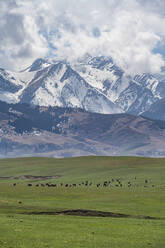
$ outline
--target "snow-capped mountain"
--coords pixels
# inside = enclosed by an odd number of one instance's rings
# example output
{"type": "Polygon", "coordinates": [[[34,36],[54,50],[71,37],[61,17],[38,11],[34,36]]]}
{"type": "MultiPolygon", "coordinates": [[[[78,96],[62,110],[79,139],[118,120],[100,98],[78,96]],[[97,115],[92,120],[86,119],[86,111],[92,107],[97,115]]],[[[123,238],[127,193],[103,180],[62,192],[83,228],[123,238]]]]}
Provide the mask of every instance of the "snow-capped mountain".
{"type": "Polygon", "coordinates": [[[29,103],[35,105],[44,106],[75,107],[84,109],[88,111],[107,114],[120,113],[125,112],[138,115],[148,110],[152,104],[165,97],[165,71],[154,75],[148,74],[136,75],[133,77],[129,75],[116,65],[112,58],[103,56],[93,57],[87,54],[85,56],[70,64],[65,61],[59,60],[38,59],[30,66],[24,70],[16,73],[0,69],[0,100],[12,103],[20,102],[21,103],[29,103]]]}
{"type": "Polygon", "coordinates": [[[106,57],[102,56],[93,58],[87,54],[83,59],[79,60],[74,66],[81,76],[91,85],[96,88],[107,96],[111,101],[115,103],[125,112],[136,114],[140,114],[145,111],[155,102],[165,96],[165,71],[160,74],[153,75],[145,73],[141,75],[136,75],[132,77],[118,67],[113,61],[111,57],[106,57]]]}
{"type": "MultiPolygon", "coordinates": [[[[21,94],[20,98],[20,102],[27,103],[31,103],[35,105],[46,106],[74,107],[81,108],[92,112],[105,113],[120,113],[122,110],[109,100],[106,96],[86,82],[83,78],[66,63],[62,62],[56,62],[51,64],[36,72],[35,76],[21,94]]],[[[33,66],[29,69],[32,70],[33,66]]]]}

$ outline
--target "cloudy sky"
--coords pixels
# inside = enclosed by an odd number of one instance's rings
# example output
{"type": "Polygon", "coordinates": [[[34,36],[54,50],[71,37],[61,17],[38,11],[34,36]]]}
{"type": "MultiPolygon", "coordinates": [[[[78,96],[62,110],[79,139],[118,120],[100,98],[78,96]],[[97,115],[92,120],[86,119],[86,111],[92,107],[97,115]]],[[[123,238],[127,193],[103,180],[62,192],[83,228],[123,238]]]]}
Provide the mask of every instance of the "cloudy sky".
{"type": "Polygon", "coordinates": [[[49,57],[53,58],[58,57],[65,58],[72,61],[86,53],[94,55],[108,55],[112,56],[117,64],[131,73],[149,72],[154,73],[159,72],[161,67],[165,65],[165,0],[0,0],[0,67],[12,70],[20,70],[33,62],[36,58],[43,57],[49,57]]]}

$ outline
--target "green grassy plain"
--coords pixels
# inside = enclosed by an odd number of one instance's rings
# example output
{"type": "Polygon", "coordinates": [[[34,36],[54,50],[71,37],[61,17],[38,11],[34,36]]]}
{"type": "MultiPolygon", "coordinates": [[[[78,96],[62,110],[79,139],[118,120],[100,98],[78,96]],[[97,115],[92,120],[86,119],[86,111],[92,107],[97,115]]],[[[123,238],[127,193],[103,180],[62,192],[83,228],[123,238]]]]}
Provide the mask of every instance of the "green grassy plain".
{"type": "Polygon", "coordinates": [[[147,247],[158,248],[165,248],[165,158],[115,157],[80,157],[78,158],[63,159],[43,158],[30,158],[8,159],[0,160],[0,247],[9,248],[58,248],[62,247],[73,248],[85,247],[96,248],[104,247],[111,248],[143,248],[147,247]],[[75,209],[94,210],[125,214],[131,215],[133,217],[127,218],[93,217],[89,216],[75,216],[60,214],[56,216],[55,211],[69,210],[75,209]],[[7,178],[3,180],[3,177],[18,177],[23,175],[44,176],[59,176],[58,178],[46,180],[31,180],[7,178]],[[57,184],[57,187],[36,187],[35,185],[40,183],[44,184],[49,183],[57,184]],[[60,183],[67,184],[76,184],[76,187],[70,187],[60,186],[60,183]],[[111,181],[111,186],[103,187],[103,181],[111,181]],[[84,181],[92,182],[91,186],[81,185],[84,181]],[[122,187],[114,186],[118,184],[116,179],[120,180],[122,187]],[[156,217],[156,219],[145,219],[144,216],[156,217]],[[32,187],[27,186],[28,183],[32,183],[32,187]],[[130,181],[131,187],[127,186],[130,181]],[[100,187],[95,186],[100,183],[100,187]],[[16,182],[16,186],[12,185],[16,182]]]}

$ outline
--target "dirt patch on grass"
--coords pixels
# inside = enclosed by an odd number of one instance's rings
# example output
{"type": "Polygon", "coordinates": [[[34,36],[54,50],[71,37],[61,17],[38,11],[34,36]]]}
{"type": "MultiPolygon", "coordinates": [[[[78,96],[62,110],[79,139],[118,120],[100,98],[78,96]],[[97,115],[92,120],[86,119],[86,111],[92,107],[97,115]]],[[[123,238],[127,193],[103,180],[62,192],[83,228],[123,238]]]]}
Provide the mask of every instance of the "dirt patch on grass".
{"type": "Polygon", "coordinates": [[[11,180],[9,179],[16,180],[20,180],[18,179],[25,180],[45,180],[52,179],[56,179],[61,177],[60,175],[50,176],[39,176],[27,175],[23,175],[21,176],[16,176],[18,177],[13,176],[9,177],[0,177],[0,180],[11,180]]]}
{"type": "Polygon", "coordinates": [[[57,214],[72,215],[83,216],[87,216],[102,217],[110,217],[121,218],[125,218],[129,217],[129,215],[117,213],[107,212],[92,210],[85,210],[78,209],[74,210],[69,210],[59,211],[55,213],[57,214]]]}
{"type": "Polygon", "coordinates": [[[0,180],[8,180],[12,178],[13,180],[13,177],[0,177],[0,180]]]}
{"type": "Polygon", "coordinates": [[[64,215],[81,216],[98,217],[103,217],[120,218],[128,218],[145,219],[157,220],[161,218],[159,218],[148,216],[136,216],[125,214],[118,213],[108,212],[93,210],[88,210],[77,209],[73,210],[66,210],[51,212],[35,212],[27,213],[25,214],[38,215],[64,215]]]}

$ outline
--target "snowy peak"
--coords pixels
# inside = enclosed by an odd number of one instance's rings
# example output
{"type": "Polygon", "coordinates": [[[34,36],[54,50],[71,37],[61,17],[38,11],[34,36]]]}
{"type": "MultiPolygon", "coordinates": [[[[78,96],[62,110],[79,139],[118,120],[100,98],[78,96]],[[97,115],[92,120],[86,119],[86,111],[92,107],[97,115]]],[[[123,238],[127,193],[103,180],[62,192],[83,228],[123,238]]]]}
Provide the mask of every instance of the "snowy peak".
{"type": "Polygon", "coordinates": [[[90,65],[94,68],[100,69],[101,70],[105,68],[106,66],[113,65],[113,61],[111,57],[100,56],[98,57],[91,58],[91,60],[87,63],[90,65]]]}
{"type": "Polygon", "coordinates": [[[88,57],[87,61],[79,62],[81,63],[76,63],[74,66],[75,70],[79,72],[79,73],[91,86],[96,88],[105,95],[106,95],[109,100],[113,102],[117,99],[120,93],[124,86],[124,83],[122,86],[122,82],[123,72],[117,65],[115,65],[111,57],[100,56],[98,57],[90,58],[88,57]]]}
{"type": "Polygon", "coordinates": [[[31,72],[38,71],[43,69],[51,64],[52,63],[48,62],[48,60],[40,58],[38,59],[36,59],[31,66],[24,70],[31,72]]]}
{"type": "Polygon", "coordinates": [[[63,62],[58,62],[49,66],[44,69],[37,72],[33,80],[29,83],[28,87],[24,90],[20,98],[21,102],[31,103],[35,105],[46,106],[74,107],[81,108],[92,112],[105,113],[118,113],[123,111],[113,103],[109,101],[105,95],[98,91],[90,85],[74,70],[67,64],[63,62]]]}

